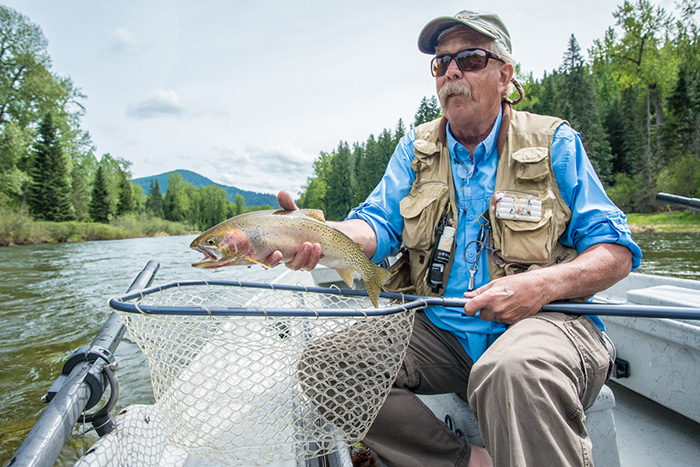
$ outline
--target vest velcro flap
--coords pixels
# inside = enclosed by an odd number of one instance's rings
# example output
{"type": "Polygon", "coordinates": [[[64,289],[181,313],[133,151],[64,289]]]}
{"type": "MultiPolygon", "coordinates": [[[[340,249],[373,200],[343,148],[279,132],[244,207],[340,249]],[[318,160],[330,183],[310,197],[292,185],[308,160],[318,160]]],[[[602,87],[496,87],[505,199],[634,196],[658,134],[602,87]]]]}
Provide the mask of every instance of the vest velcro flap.
{"type": "Polygon", "coordinates": [[[547,176],[549,172],[548,149],[543,147],[527,147],[519,150],[512,154],[512,158],[517,164],[517,171],[516,176],[519,181],[528,182],[538,182],[544,180],[547,176]]]}

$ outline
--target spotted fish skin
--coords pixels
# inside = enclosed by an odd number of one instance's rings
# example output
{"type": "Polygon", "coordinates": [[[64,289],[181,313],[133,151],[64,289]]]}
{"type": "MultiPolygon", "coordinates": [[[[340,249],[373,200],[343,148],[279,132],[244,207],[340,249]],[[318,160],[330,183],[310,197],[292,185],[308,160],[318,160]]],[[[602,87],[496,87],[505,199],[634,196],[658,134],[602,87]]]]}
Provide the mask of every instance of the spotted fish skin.
{"type": "Polygon", "coordinates": [[[229,219],[204,232],[191,243],[190,247],[203,253],[206,257],[192,266],[206,268],[240,265],[264,264],[265,259],[275,250],[279,250],[283,255],[282,262],[290,261],[296,254],[301,245],[306,242],[321,244],[322,255],[318,263],[336,270],[347,285],[352,286],[352,271],[357,271],[362,278],[371,300],[375,307],[382,286],[390,276],[389,272],[371,262],[363,253],[361,247],[346,235],[326,223],[322,211],[314,210],[271,210],[246,213],[229,219]]]}

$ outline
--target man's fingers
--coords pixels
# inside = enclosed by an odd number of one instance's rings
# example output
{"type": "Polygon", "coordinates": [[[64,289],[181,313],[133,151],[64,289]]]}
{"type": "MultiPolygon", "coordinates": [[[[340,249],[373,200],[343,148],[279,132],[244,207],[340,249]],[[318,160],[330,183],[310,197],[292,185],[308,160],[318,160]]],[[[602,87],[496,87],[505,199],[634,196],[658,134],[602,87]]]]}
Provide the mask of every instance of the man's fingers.
{"type": "Polygon", "coordinates": [[[490,283],[475,290],[463,293],[464,298],[468,299],[468,300],[464,307],[464,311],[467,316],[475,316],[478,311],[484,306],[488,304],[487,300],[485,301],[483,297],[479,297],[492,286],[490,283]]]}
{"type": "Polygon", "coordinates": [[[295,203],[292,197],[289,193],[284,191],[280,191],[277,196],[278,203],[283,210],[297,210],[298,208],[295,203]]]}
{"type": "Polygon", "coordinates": [[[290,261],[286,263],[287,267],[293,270],[310,270],[316,267],[321,256],[321,248],[320,244],[313,244],[306,242],[301,245],[294,258],[290,261]]]}
{"type": "Polygon", "coordinates": [[[279,265],[281,261],[283,256],[281,252],[279,250],[275,250],[268,256],[264,262],[267,266],[272,267],[279,265]]]}
{"type": "Polygon", "coordinates": [[[321,245],[317,243],[311,245],[311,249],[309,253],[309,257],[305,266],[304,269],[309,270],[314,269],[317,265],[320,260],[322,253],[321,249],[321,245]]]}

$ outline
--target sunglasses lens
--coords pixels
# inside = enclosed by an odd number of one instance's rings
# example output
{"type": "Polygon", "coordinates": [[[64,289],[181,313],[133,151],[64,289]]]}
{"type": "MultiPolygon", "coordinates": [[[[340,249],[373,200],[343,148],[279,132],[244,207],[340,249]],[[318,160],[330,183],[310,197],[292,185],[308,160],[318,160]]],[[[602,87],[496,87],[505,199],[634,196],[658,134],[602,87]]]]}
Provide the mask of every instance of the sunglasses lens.
{"type": "Polygon", "coordinates": [[[441,76],[446,73],[447,69],[448,69],[451,58],[450,56],[435,56],[431,62],[431,71],[433,76],[436,77],[441,76]]]}
{"type": "Polygon", "coordinates": [[[459,67],[463,71],[471,71],[485,68],[488,62],[488,55],[482,50],[477,49],[462,52],[455,57],[455,59],[459,67]]]}

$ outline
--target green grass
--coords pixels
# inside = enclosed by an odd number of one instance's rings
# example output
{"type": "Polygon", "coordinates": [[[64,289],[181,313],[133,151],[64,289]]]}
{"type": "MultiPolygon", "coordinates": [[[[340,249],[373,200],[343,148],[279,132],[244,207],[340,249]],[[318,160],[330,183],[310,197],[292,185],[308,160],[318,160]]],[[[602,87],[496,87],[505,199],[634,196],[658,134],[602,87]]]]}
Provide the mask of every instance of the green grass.
{"type": "Polygon", "coordinates": [[[649,213],[630,213],[626,214],[631,228],[633,232],[683,233],[700,233],[700,213],[696,213],[687,211],[675,211],[673,212],[649,213]]]}
{"type": "Polygon", "coordinates": [[[36,221],[25,214],[0,209],[0,247],[15,244],[57,243],[99,240],[108,240],[128,238],[173,235],[182,235],[195,232],[190,226],[157,218],[148,217],[144,214],[130,214],[117,218],[109,224],[73,221],[67,222],[56,222],[36,221]]]}

